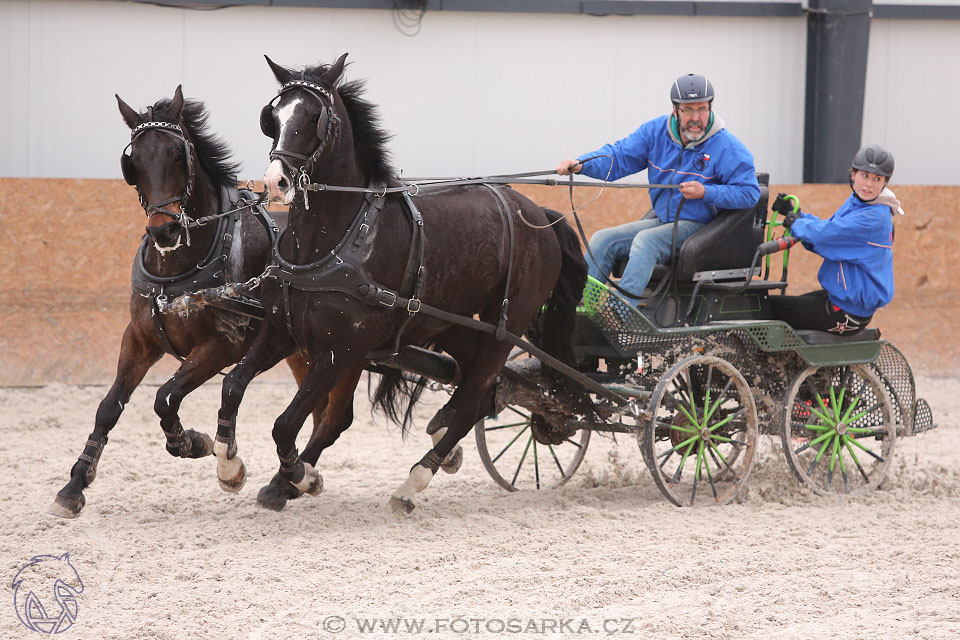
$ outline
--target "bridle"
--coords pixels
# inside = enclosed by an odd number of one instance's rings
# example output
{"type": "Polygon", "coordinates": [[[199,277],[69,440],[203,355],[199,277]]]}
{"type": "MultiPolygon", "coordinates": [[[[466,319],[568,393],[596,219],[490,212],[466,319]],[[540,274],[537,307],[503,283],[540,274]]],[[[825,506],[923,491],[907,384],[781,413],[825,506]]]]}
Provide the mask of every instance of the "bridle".
{"type": "Polygon", "coordinates": [[[148,218],[157,213],[161,213],[175,217],[186,232],[186,245],[190,245],[189,226],[195,226],[194,222],[186,212],[186,206],[193,192],[195,181],[194,150],[193,145],[186,137],[181,127],[174,123],[155,121],[147,121],[132,129],[130,141],[123,151],[121,157],[121,167],[124,179],[130,185],[136,187],[140,203],[148,218]],[[136,138],[147,130],[154,130],[171,135],[177,138],[183,143],[187,166],[187,178],[184,193],[178,196],[174,196],[152,204],[148,203],[142,192],[140,187],[136,168],[131,157],[127,152],[136,138]],[[162,207],[179,201],[180,214],[177,216],[162,207]]]}
{"type": "Polygon", "coordinates": [[[319,144],[309,156],[278,148],[274,148],[269,155],[270,160],[278,160],[290,171],[296,187],[304,191],[306,202],[306,185],[310,183],[310,176],[318,160],[327,147],[335,140],[339,130],[340,120],[334,110],[334,99],[332,93],[326,88],[318,84],[301,79],[284,83],[275,97],[262,108],[260,116],[261,131],[273,140],[278,133],[273,119],[274,102],[286,92],[300,88],[318,100],[321,106],[316,132],[319,144]]]}

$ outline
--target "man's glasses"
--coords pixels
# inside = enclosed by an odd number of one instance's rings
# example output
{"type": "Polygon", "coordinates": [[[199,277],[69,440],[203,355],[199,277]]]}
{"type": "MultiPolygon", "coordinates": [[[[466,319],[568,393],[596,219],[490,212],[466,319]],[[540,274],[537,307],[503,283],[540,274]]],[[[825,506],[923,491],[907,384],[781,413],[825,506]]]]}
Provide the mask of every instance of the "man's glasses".
{"type": "Polygon", "coordinates": [[[703,107],[694,109],[686,107],[678,107],[678,111],[682,114],[686,116],[699,115],[707,115],[710,111],[710,107],[703,107]]]}

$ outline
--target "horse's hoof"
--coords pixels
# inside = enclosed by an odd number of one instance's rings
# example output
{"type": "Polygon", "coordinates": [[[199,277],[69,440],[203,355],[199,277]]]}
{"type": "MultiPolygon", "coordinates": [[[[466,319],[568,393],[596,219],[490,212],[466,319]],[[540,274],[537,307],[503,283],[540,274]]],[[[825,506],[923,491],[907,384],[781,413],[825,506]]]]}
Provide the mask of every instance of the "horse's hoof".
{"type": "Polygon", "coordinates": [[[407,498],[399,498],[393,495],[390,499],[389,504],[393,512],[398,515],[408,516],[412,513],[415,507],[413,501],[407,498]]]}
{"type": "Polygon", "coordinates": [[[441,465],[441,469],[448,474],[455,474],[460,468],[463,461],[463,448],[458,444],[444,459],[441,465]]]}
{"type": "Polygon", "coordinates": [[[261,488],[257,496],[257,503],[260,507],[277,512],[282,511],[287,503],[287,497],[284,488],[271,482],[271,484],[266,485],[261,488]]]}
{"type": "Polygon", "coordinates": [[[186,457],[193,458],[201,458],[213,454],[213,448],[214,444],[211,437],[204,433],[193,430],[187,430],[186,433],[189,437],[191,441],[191,448],[186,457]]]}
{"type": "Polygon", "coordinates": [[[313,466],[308,463],[304,463],[304,475],[300,482],[292,484],[295,488],[311,496],[317,496],[323,491],[323,480],[321,474],[313,466]]]}
{"type": "Polygon", "coordinates": [[[246,471],[245,466],[238,456],[232,460],[225,460],[221,458],[218,463],[218,480],[221,489],[226,492],[235,493],[239,492],[245,484],[246,478],[246,471]]]}
{"type": "Polygon", "coordinates": [[[304,492],[299,489],[290,482],[283,478],[280,473],[276,473],[270,481],[269,486],[275,487],[278,492],[285,497],[286,500],[290,500],[298,498],[302,496],[304,492]]]}
{"type": "Polygon", "coordinates": [[[48,509],[48,513],[55,516],[68,519],[77,518],[85,505],[85,499],[82,493],[76,498],[68,498],[58,495],[48,509]]]}

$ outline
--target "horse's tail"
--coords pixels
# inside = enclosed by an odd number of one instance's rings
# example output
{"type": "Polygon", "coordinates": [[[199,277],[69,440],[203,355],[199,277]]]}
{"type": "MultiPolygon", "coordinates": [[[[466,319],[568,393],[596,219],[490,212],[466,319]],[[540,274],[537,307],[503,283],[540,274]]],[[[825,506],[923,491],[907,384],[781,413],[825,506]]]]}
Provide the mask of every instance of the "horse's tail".
{"type": "MultiPolygon", "coordinates": [[[[539,347],[565,364],[576,367],[576,360],[572,339],[575,327],[577,309],[587,280],[587,266],[578,236],[557,211],[544,209],[561,248],[562,256],[560,275],[549,299],[540,312],[541,316],[535,324],[538,330],[534,332],[539,347]]],[[[591,405],[584,386],[546,366],[556,386],[575,405],[587,411],[591,405]]]]}
{"type": "Polygon", "coordinates": [[[586,282],[587,268],[578,236],[557,211],[543,209],[551,224],[562,251],[562,260],[559,278],[543,310],[538,335],[540,347],[569,366],[575,363],[572,340],[577,308],[586,282]]]}
{"type": "Polygon", "coordinates": [[[404,437],[411,427],[413,416],[413,410],[426,386],[427,379],[421,376],[414,377],[399,369],[385,367],[385,371],[381,373],[380,381],[373,393],[371,401],[374,407],[380,409],[388,419],[401,427],[404,437]]]}

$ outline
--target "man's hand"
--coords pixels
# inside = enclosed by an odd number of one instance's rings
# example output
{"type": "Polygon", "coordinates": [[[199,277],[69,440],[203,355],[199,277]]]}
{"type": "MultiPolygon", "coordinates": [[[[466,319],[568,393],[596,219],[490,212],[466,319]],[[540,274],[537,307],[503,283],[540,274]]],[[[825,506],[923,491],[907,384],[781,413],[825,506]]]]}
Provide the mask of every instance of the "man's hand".
{"type": "Polygon", "coordinates": [[[688,182],[679,183],[679,188],[680,192],[685,199],[702,199],[704,195],[705,191],[704,185],[700,182],[696,181],[692,181],[688,182]]]}
{"type": "Polygon", "coordinates": [[[565,159],[559,163],[556,169],[556,173],[560,175],[567,175],[571,173],[578,173],[582,170],[583,166],[578,160],[572,159],[565,159]]]}
{"type": "Polygon", "coordinates": [[[788,213],[790,214],[786,214],[782,223],[785,229],[791,229],[792,224],[800,217],[792,213],[788,213]]]}

